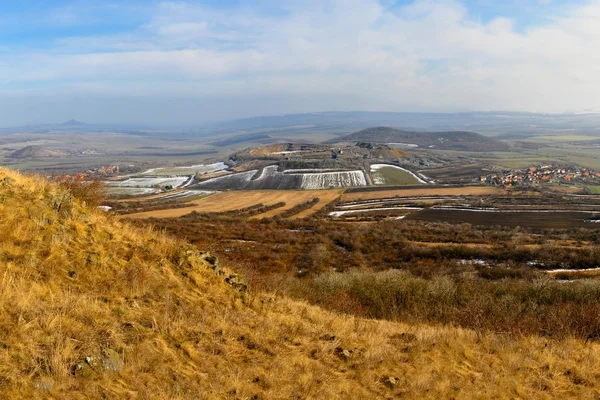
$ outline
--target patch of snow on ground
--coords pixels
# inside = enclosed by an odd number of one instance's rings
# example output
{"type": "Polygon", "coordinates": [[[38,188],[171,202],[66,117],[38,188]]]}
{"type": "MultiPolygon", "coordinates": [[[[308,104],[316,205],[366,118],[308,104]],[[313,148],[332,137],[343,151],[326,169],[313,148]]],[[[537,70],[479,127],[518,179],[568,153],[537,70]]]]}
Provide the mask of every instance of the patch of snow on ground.
{"type": "Polygon", "coordinates": [[[302,178],[301,189],[316,189],[339,188],[359,186],[366,186],[367,184],[365,176],[362,171],[356,170],[358,171],[332,172],[302,174],[302,178]]]}
{"type": "Polygon", "coordinates": [[[600,271],[600,268],[591,268],[587,269],[562,269],[548,270],[542,271],[548,273],[552,273],[579,272],[583,272],[590,271],[588,272],[600,271]]]}
{"type": "Polygon", "coordinates": [[[252,177],[256,174],[257,170],[252,170],[213,178],[201,182],[197,185],[198,187],[205,186],[217,185],[218,186],[222,185],[227,189],[234,189],[247,183],[250,182],[252,177]]]}
{"type": "MultiPolygon", "coordinates": [[[[387,164],[371,164],[371,172],[374,173],[378,171],[379,169],[388,167],[398,169],[404,172],[408,173],[415,178],[418,182],[424,184],[428,183],[422,179],[416,174],[411,171],[395,165],[387,164]]],[[[385,184],[385,179],[381,175],[377,176],[377,174],[373,176],[374,184],[385,184]]]]}
{"type": "Polygon", "coordinates": [[[175,167],[167,167],[150,169],[142,173],[144,175],[157,175],[161,176],[165,175],[167,176],[174,175],[172,176],[182,175],[194,175],[199,173],[201,174],[215,172],[227,169],[228,167],[224,162],[215,163],[207,165],[201,164],[189,166],[175,167]]]}
{"type": "Polygon", "coordinates": [[[110,187],[118,187],[141,188],[149,188],[161,186],[162,187],[169,185],[175,188],[180,186],[184,184],[189,178],[187,175],[182,177],[175,177],[153,178],[129,178],[125,180],[121,181],[110,181],[106,183],[110,187]]]}
{"type": "Polygon", "coordinates": [[[385,144],[398,147],[411,148],[417,148],[420,146],[416,144],[402,143],[387,143],[385,144]]]}
{"type": "Polygon", "coordinates": [[[330,172],[334,171],[343,172],[345,171],[340,171],[340,169],[330,169],[324,168],[326,169],[313,168],[315,169],[291,169],[285,170],[284,169],[283,174],[291,174],[312,173],[330,172]]]}
{"type": "Polygon", "coordinates": [[[122,187],[112,186],[107,186],[107,194],[112,195],[122,195],[131,196],[144,195],[157,193],[160,191],[154,188],[138,187],[128,187],[120,186],[122,187]]]}
{"type": "Polygon", "coordinates": [[[375,211],[399,210],[415,210],[419,211],[423,209],[424,208],[416,207],[389,207],[385,208],[373,208],[369,209],[351,210],[338,211],[334,211],[329,214],[329,216],[336,217],[349,214],[368,212],[375,211]]]}

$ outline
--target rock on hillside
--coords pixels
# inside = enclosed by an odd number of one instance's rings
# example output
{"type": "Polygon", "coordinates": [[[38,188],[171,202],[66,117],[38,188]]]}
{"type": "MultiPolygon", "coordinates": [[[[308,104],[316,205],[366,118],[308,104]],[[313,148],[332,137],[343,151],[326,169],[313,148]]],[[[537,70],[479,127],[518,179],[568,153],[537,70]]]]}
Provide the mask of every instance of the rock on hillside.
{"type": "Polygon", "coordinates": [[[343,317],[297,301],[258,293],[245,294],[241,278],[217,267],[215,258],[188,245],[147,229],[138,229],[89,207],[62,188],[43,180],[0,169],[0,398],[227,399],[324,399],[521,397],[538,399],[541,395],[580,398],[599,393],[600,352],[596,346],[574,341],[552,342],[537,338],[512,339],[451,328],[418,326],[343,317]]]}
{"type": "Polygon", "coordinates": [[[462,131],[432,132],[421,132],[400,130],[392,127],[375,127],[362,130],[334,140],[338,142],[346,141],[359,142],[388,143],[401,143],[407,145],[416,145],[420,148],[446,150],[484,152],[495,151],[505,151],[509,150],[509,146],[505,143],[495,139],[474,132],[462,131]]]}

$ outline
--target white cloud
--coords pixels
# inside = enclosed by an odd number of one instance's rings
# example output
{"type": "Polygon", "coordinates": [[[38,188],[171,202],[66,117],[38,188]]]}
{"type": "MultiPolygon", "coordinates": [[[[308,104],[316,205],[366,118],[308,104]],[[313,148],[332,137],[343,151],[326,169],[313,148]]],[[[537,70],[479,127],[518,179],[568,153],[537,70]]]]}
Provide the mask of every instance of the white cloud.
{"type": "MultiPolygon", "coordinates": [[[[17,54],[0,63],[0,81],[30,87],[42,83],[59,97],[62,90],[80,90],[91,95],[96,92],[118,95],[134,90],[141,94],[204,98],[216,94],[233,98],[276,96],[326,96],[333,110],[350,99],[357,101],[349,108],[405,111],[441,111],[497,109],[560,112],[582,109],[600,109],[600,99],[594,89],[600,86],[600,1],[591,1],[581,6],[575,6],[547,23],[517,31],[513,20],[499,17],[485,23],[473,18],[464,4],[451,0],[418,0],[403,8],[389,8],[374,0],[314,0],[279,3],[276,15],[245,8],[219,9],[169,2],[158,5],[152,18],[133,32],[111,36],[66,38],[56,42],[56,46],[43,52],[17,54]]],[[[290,111],[295,111],[290,100],[290,111]]]]}

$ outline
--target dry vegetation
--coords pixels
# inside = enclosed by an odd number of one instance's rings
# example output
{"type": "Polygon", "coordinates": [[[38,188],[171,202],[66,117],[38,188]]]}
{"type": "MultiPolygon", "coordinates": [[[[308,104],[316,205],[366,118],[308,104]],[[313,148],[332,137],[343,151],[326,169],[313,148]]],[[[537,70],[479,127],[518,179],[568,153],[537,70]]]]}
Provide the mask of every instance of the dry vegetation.
{"type": "Polygon", "coordinates": [[[342,201],[345,202],[375,199],[400,197],[427,196],[458,196],[462,195],[467,196],[500,195],[506,194],[506,190],[494,187],[474,186],[468,187],[450,187],[446,188],[442,187],[433,188],[405,189],[386,189],[370,191],[349,191],[342,196],[342,201]]]}
{"type": "Polygon", "coordinates": [[[90,208],[63,188],[44,181],[0,169],[0,268],[0,398],[74,398],[207,399],[378,398],[597,398],[600,393],[600,346],[575,339],[549,340],[535,336],[515,337],[464,330],[459,328],[367,320],[329,312],[302,302],[254,291],[245,292],[239,278],[217,267],[214,258],[185,243],[144,228],[136,228],[90,208]]]}
{"type": "Polygon", "coordinates": [[[154,220],[150,222],[217,254],[226,264],[244,272],[254,286],[266,290],[276,288],[281,292],[335,310],[363,316],[403,321],[429,321],[516,335],[533,334],[559,338],[574,336],[584,339],[600,326],[597,314],[600,297],[600,284],[594,280],[566,284],[552,279],[594,278],[594,274],[570,272],[549,275],[548,270],[563,268],[595,268],[600,260],[600,232],[582,229],[542,230],[527,230],[522,228],[476,227],[467,224],[459,225],[387,221],[360,223],[335,222],[314,218],[307,220],[291,220],[275,219],[249,220],[242,214],[215,215],[192,215],[177,219],[154,220]],[[380,279],[380,275],[367,273],[350,278],[345,273],[361,269],[382,272],[387,285],[374,286],[380,279]],[[452,294],[452,301],[440,301],[436,290],[447,291],[452,294]],[[408,275],[385,275],[390,269],[408,271],[408,275]],[[337,288],[323,282],[341,282],[337,288]],[[447,286],[439,286],[435,282],[446,282],[447,286]]]}

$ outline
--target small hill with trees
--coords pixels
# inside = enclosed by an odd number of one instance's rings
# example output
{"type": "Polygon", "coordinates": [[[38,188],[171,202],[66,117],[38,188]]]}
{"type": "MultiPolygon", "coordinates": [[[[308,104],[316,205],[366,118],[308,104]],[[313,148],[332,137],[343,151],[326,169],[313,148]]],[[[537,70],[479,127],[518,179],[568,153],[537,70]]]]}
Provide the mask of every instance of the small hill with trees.
{"type": "Polygon", "coordinates": [[[342,137],[334,139],[335,142],[359,142],[382,143],[400,143],[406,145],[417,145],[419,148],[430,149],[481,152],[508,151],[509,147],[506,143],[474,132],[464,131],[424,132],[402,130],[391,127],[384,126],[364,129],[342,137]]]}
{"type": "Polygon", "coordinates": [[[54,158],[63,157],[69,154],[63,151],[50,149],[40,146],[27,146],[15,151],[8,156],[9,158],[16,159],[44,158],[54,158]]]}

